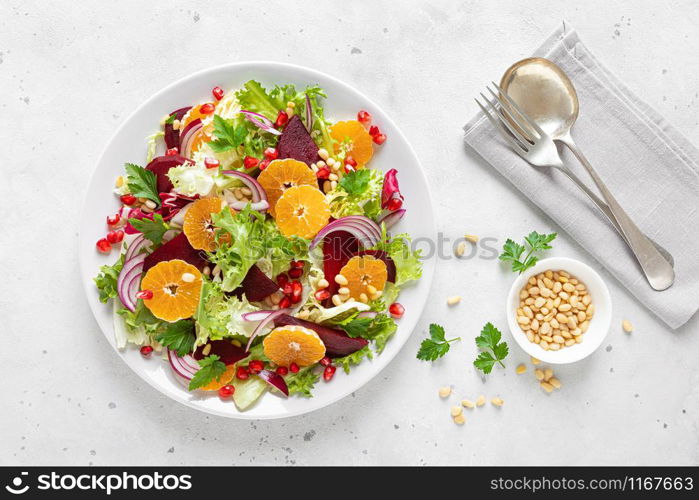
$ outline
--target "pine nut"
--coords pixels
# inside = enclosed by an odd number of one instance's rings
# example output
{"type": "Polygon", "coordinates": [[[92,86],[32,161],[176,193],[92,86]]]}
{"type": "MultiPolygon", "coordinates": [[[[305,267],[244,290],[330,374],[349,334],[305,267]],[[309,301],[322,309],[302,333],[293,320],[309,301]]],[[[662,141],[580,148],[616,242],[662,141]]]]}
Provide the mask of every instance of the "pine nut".
{"type": "Polygon", "coordinates": [[[471,401],[467,399],[462,399],[461,403],[463,407],[465,407],[471,409],[475,407],[475,404],[471,401]]]}
{"type": "Polygon", "coordinates": [[[553,377],[547,382],[550,384],[555,388],[558,389],[560,389],[561,385],[560,381],[556,378],[553,378],[553,377]]]}
{"type": "Polygon", "coordinates": [[[502,407],[504,403],[504,401],[500,398],[496,397],[496,398],[491,399],[491,404],[497,407],[502,407]]]}
{"type": "Polygon", "coordinates": [[[346,296],[350,294],[350,292],[349,288],[345,287],[342,287],[338,289],[338,293],[343,296],[346,296]]]}
{"type": "Polygon", "coordinates": [[[539,359],[532,356],[531,358],[530,356],[530,360],[533,365],[538,365],[542,362],[539,359]]]}
{"type": "Polygon", "coordinates": [[[196,278],[194,274],[190,273],[183,273],[181,277],[182,281],[186,282],[187,283],[193,283],[196,278]]]}
{"type": "Polygon", "coordinates": [[[549,349],[549,345],[548,342],[542,339],[539,343],[539,346],[546,351],[550,350],[549,349]]]}
{"type": "Polygon", "coordinates": [[[207,343],[202,350],[202,355],[204,356],[208,356],[212,348],[212,345],[209,343],[207,343]]]}
{"type": "Polygon", "coordinates": [[[463,414],[463,408],[464,407],[455,405],[451,407],[450,412],[452,417],[456,417],[463,414]]]}
{"type": "Polygon", "coordinates": [[[344,286],[348,284],[348,281],[346,277],[345,277],[341,274],[337,274],[334,279],[336,283],[342,286],[344,286]]]}
{"type": "Polygon", "coordinates": [[[317,284],[319,289],[323,289],[328,287],[329,286],[329,282],[324,278],[321,278],[318,282],[317,284]]]}
{"type": "Polygon", "coordinates": [[[452,418],[454,422],[454,423],[458,425],[463,425],[466,421],[465,417],[462,414],[452,418]]]}
{"type": "Polygon", "coordinates": [[[485,396],[484,395],[480,395],[477,399],[476,401],[476,405],[477,407],[481,407],[485,404],[486,400],[485,396]]]}
{"type": "Polygon", "coordinates": [[[474,244],[478,242],[479,241],[479,237],[476,235],[469,234],[465,234],[464,237],[467,240],[474,244]]]}
{"type": "Polygon", "coordinates": [[[332,301],[333,305],[338,306],[340,306],[343,302],[343,301],[342,297],[338,294],[334,294],[332,297],[332,301]]]}
{"type": "Polygon", "coordinates": [[[551,332],[551,326],[549,322],[544,322],[539,329],[539,333],[545,335],[551,332]]]}
{"type": "Polygon", "coordinates": [[[459,296],[451,296],[447,298],[447,304],[450,306],[460,303],[461,299],[461,297],[459,296]]]}
{"type": "Polygon", "coordinates": [[[543,381],[542,382],[541,380],[540,385],[547,393],[551,393],[552,392],[554,388],[550,383],[543,381]]]}
{"type": "Polygon", "coordinates": [[[524,289],[520,291],[520,299],[523,300],[529,297],[529,294],[527,290],[524,289]]]}
{"type": "Polygon", "coordinates": [[[562,336],[558,335],[556,335],[553,337],[553,341],[558,344],[562,344],[566,341],[565,340],[562,336]]]}
{"type": "Polygon", "coordinates": [[[328,179],[331,181],[338,181],[339,178],[337,174],[335,173],[331,173],[330,175],[329,173],[328,179]]]}
{"type": "Polygon", "coordinates": [[[570,311],[572,308],[571,304],[567,303],[563,304],[562,303],[558,309],[558,310],[564,312],[570,311]]]}
{"type": "Polygon", "coordinates": [[[528,317],[524,316],[519,316],[517,319],[518,323],[526,325],[530,323],[530,321],[528,317]]]}
{"type": "Polygon", "coordinates": [[[564,283],[563,286],[563,290],[569,293],[571,293],[575,291],[575,287],[569,283],[564,283]]]}
{"type": "Polygon", "coordinates": [[[546,304],[546,300],[544,298],[540,297],[537,297],[534,303],[535,307],[540,308],[541,308],[546,304]]]}
{"type": "Polygon", "coordinates": [[[118,188],[124,185],[124,180],[123,176],[118,176],[115,181],[115,186],[118,188]]]}
{"type": "Polygon", "coordinates": [[[630,321],[625,319],[625,320],[622,321],[622,326],[623,330],[627,333],[631,333],[633,330],[633,326],[630,321]]]}
{"type": "Polygon", "coordinates": [[[329,156],[329,154],[327,150],[323,148],[322,148],[318,150],[318,156],[319,156],[324,160],[328,160],[329,156]]]}
{"type": "Polygon", "coordinates": [[[571,339],[566,340],[564,344],[569,347],[575,344],[575,340],[571,338],[571,339]]]}
{"type": "Polygon", "coordinates": [[[534,342],[534,335],[531,331],[527,331],[526,334],[527,338],[530,342],[534,342]]]}
{"type": "Polygon", "coordinates": [[[439,389],[439,395],[441,398],[445,398],[449,397],[453,389],[449,386],[444,386],[439,389]]]}
{"type": "MultiPolygon", "coordinates": [[[[537,332],[539,329],[539,320],[537,319],[535,319],[531,321],[531,330],[535,332],[537,332]]],[[[543,315],[542,318],[543,320],[543,315]]]]}
{"type": "MultiPolygon", "coordinates": [[[[466,247],[466,243],[464,242],[460,242],[457,246],[455,252],[456,257],[462,257],[465,252],[466,247]]],[[[527,297],[523,297],[521,298],[525,298],[527,297]]]]}
{"type": "Polygon", "coordinates": [[[359,297],[359,301],[363,303],[368,303],[368,295],[367,297],[366,293],[361,293],[359,297]]]}
{"type": "Polygon", "coordinates": [[[527,370],[527,368],[525,364],[523,362],[516,367],[516,373],[519,375],[525,373],[527,370]]]}
{"type": "Polygon", "coordinates": [[[539,295],[540,291],[538,287],[534,286],[529,289],[529,291],[530,295],[535,296],[535,295],[539,295]]]}
{"type": "Polygon", "coordinates": [[[310,315],[309,311],[305,310],[300,310],[296,315],[297,318],[302,319],[308,319],[309,315],[310,315]]]}
{"type": "Polygon", "coordinates": [[[540,369],[536,369],[534,373],[537,380],[541,381],[544,380],[545,374],[544,376],[544,372],[540,369]]]}
{"type": "Polygon", "coordinates": [[[547,381],[553,376],[553,370],[550,368],[548,368],[544,370],[544,380],[547,381]]]}

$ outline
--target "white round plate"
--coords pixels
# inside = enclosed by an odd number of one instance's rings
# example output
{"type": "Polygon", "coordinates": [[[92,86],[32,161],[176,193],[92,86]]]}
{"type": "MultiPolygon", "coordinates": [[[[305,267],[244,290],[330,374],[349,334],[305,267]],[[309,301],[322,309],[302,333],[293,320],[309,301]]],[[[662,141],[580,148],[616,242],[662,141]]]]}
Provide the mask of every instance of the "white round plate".
{"type": "Polygon", "coordinates": [[[514,281],[509,292],[506,307],[507,318],[510,330],[518,345],[528,354],[544,362],[552,364],[564,364],[576,362],[590,355],[600,346],[610,329],[612,309],[611,296],[605,283],[597,272],[589,266],[580,261],[574,259],[561,257],[553,257],[541,260],[535,266],[518,276],[514,281]],[[516,321],[516,310],[520,302],[519,293],[531,276],[535,276],[547,270],[564,270],[577,278],[585,285],[594,305],[595,310],[594,315],[590,321],[588,330],[583,336],[583,342],[557,351],[545,350],[537,344],[530,342],[516,321]]]}
{"type": "Polygon", "coordinates": [[[175,109],[211,99],[211,89],[217,85],[230,92],[252,78],[267,87],[276,84],[292,83],[303,89],[306,85],[319,84],[329,96],[324,102],[325,116],[332,121],[354,119],[358,110],[366,109],[389,139],[377,149],[369,166],[385,170],[396,166],[402,193],[405,197],[406,216],[391,230],[395,233],[408,232],[416,239],[421,238],[435,241],[435,228],[432,205],[426,177],[413,150],[400,130],[378,105],[358,91],[331,76],[300,66],[270,62],[241,62],[206,69],[173,83],[146,101],[124,122],[111,139],[98,162],[89,185],[79,223],[79,255],[82,278],[89,304],[102,331],[119,356],[147,383],[174,400],[201,411],[222,416],[243,419],[266,419],[287,417],[302,414],[324,407],[356,391],[376,375],[391,361],[408,339],[419,318],[426,301],[434,271],[434,259],[425,260],[423,276],[419,282],[404,289],[399,298],[406,310],[395,335],[388,343],[383,353],[353,368],[348,376],[339,369],[330,384],[319,380],[311,399],[295,396],[286,399],[269,393],[264,395],[255,406],[244,412],[238,411],[232,401],[222,401],[216,396],[189,392],[176,380],[166,360],[155,357],[146,360],[133,345],[119,351],[115,345],[111,304],[100,304],[92,278],[97,274],[100,266],[114,263],[117,254],[105,255],[96,252],[95,242],[106,234],[105,216],[115,213],[120,203],[112,191],[115,178],[122,174],[125,161],[143,165],[146,157],[146,137],[158,130],[161,118],[175,109]]]}

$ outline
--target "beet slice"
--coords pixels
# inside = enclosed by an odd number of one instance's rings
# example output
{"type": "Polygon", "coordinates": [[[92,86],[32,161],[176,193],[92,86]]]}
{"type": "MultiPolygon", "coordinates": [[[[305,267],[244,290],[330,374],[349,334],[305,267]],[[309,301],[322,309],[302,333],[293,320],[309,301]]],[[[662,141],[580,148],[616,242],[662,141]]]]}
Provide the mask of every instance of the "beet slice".
{"type": "Polygon", "coordinates": [[[182,232],[158,248],[144,259],[143,273],[145,273],[159,262],[180,259],[196,267],[201,271],[208,263],[200,251],[193,248],[188,241],[185,234],[182,232]]]}
{"type": "MultiPolygon", "coordinates": [[[[328,291],[333,295],[336,293],[339,287],[334,278],[351,257],[359,251],[359,242],[352,234],[346,231],[336,231],[327,236],[323,241],[323,247],[324,259],[323,263],[325,279],[329,282],[328,291]]],[[[328,298],[326,306],[330,303],[328,298]]]]}
{"type": "Polygon", "coordinates": [[[318,153],[319,149],[298,115],[294,115],[288,122],[283,131],[277,145],[277,150],[281,159],[290,158],[304,162],[309,165],[320,160],[318,153]]]}
{"type": "Polygon", "coordinates": [[[200,360],[210,355],[215,355],[219,356],[219,360],[226,365],[234,364],[248,356],[248,355],[242,347],[238,347],[234,345],[229,341],[225,340],[216,340],[207,342],[211,347],[209,353],[206,355],[202,354],[206,344],[198,347],[192,355],[196,360],[200,360]]]}
{"type": "Polygon", "coordinates": [[[157,189],[160,194],[162,192],[167,193],[173,189],[173,185],[166,173],[172,168],[183,164],[189,161],[187,158],[179,155],[165,155],[154,158],[146,167],[146,170],[152,171],[157,176],[157,189]]]}
{"type": "Polygon", "coordinates": [[[254,302],[262,300],[273,293],[279,290],[279,286],[264,273],[260,270],[258,266],[253,265],[248,272],[242,282],[240,288],[242,292],[246,295],[248,301],[254,302]]]}
{"type": "Polygon", "coordinates": [[[316,332],[326,347],[326,355],[332,358],[347,356],[365,347],[368,343],[367,339],[349,337],[344,331],[328,327],[304,320],[299,319],[289,315],[284,314],[274,319],[275,326],[284,326],[288,325],[303,326],[316,332]]]}
{"type": "MultiPolygon", "coordinates": [[[[164,139],[167,149],[175,148],[179,149],[180,145],[180,131],[174,129],[172,123],[166,123],[164,127],[164,139]]],[[[169,116],[175,115],[175,119],[181,120],[184,116],[192,107],[184,107],[171,112],[169,116]]]]}
{"type": "Polygon", "coordinates": [[[380,250],[362,250],[354,254],[357,255],[369,255],[381,260],[386,264],[387,270],[387,281],[395,283],[397,270],[395,263],[391,257],[385,252],[380,250]]]}

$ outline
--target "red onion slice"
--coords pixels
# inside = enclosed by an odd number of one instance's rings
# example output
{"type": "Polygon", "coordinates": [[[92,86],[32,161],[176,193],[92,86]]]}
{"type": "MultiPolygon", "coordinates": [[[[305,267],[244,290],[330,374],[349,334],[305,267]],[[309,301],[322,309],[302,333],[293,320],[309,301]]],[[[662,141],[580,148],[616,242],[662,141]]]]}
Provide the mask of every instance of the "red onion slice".
{"type": "MultiPolygon", "coordinates": [[[[262,212],[267,210],[270,206],[268,200],[263,200],[251,203],[251,209],[257,211],[262,212]]],[[[229,202],[229,206],[235,210],[239,211],[244,209],[250,201],[238,201],[230,203],[229,202]]]]}
{"type": "Polygon", "coordinates": [[[260,321],[266,318],[270,314],[276,311],[273,310],[258,310],[260,311],[255,311],[242,314],[242,318],[246,321],[260,321]]]}
{"type": "Polygon", "coordinates": [[[267,201],[268,199],[264,189],[254,177],[236,170],[225,170],[220,173],[225,175],[229,175],[237,178],[243,182],[252,192],[252,198],[253,202],[267,201]]]}
{"type": "Polygon", "coordinates": [[[258,325],[251,335],[249,340],[244,351],[248,352],[251,346],[253,341],[263,330],[266,326],[276,318],[284,314],[287,314],[292,311],[289,309],[279,309],[268,314],[267,317],[260,321],[258,325]]]}
{"type": "Polygon", "coordinates": [[[309,97],[307,93],[305,96],[306,106],[306,126],[309,133],[310,133],[313,127],[313,116],[311,102],[309,97]]]}
{"type": "Polygon", "coordinates": [[[239,111],[252,123],[263,131],[271,133],[275,135],[281,135],[281,132],[273,127],[273,122],[263,115],[251,111],[245,110],[239,111]]]}
{"type": "Polygon", "coordinates": [[[381,231],[378,225],[366,216],[347,216],[336,220],[325,226],[315,237],[311,242],[310,249],[314,248],[328,235],[337,231],[346,231],[352,234],[365,248],[376,245],[380,239],[381,235],[381,231]]]}
{"type": "Polygon", "coordinates": [[[125,253],[124,257],[125,263],[141,253],[141,249],[152,244],[152,242],[144,237],[142,233],[135,238],[128,247],[125,253]]]}
{"type": "Polygon", "coordinates": [[[119,297],[124,306],[132,312],[135,311],[137,300],[136,294],[139,290],[138,287],[143,268],[143,264],[146,257],[146,254],[138,254],[125,262],[119,275],[117,281],[117,289],[119,297]]]}
{"type": "Polygon", "coordinates": [[[168,348],[168,360],[173,370],[178,375],[187,380],[191,380],[200,367],[197,361],[189,354],[182,357],[178,356],[176,352],[168,348]]]}
{"type": "Polygon", "coordinates": [[[187,125],[181,134],[181,140],[180,151],[181,155],[187,158],[191,158],[192,153],[191,148],[192,144],[192,140],[195,134],[199,132],[203,126],[201,119],[196,119],[187,125]]]}
{"type": "Polygon", "coordinates": [[[393,226],[401,220],[406,213],[406,209],[400,209],[393,212],[390,212],[381,217],[378,221],[378,224],[384,223],[387,229],[393,226]]]}
{"type": "Polygon", "coordinates": [[[283,394],[288,397],[289,393],[288,387],[283,377],[276,373],[272,371],[268,370],[263,370],[258,373],[258,375],[260,378],[273,387],[277,389],[283,394]]]}
{"type": "Polygon", "coordinates": [[[364,312],[360,312],[357,316],[359,318],[369,318],[374,319],[377,315],[378,313],[374,311],[362,311],[364,312]]]}

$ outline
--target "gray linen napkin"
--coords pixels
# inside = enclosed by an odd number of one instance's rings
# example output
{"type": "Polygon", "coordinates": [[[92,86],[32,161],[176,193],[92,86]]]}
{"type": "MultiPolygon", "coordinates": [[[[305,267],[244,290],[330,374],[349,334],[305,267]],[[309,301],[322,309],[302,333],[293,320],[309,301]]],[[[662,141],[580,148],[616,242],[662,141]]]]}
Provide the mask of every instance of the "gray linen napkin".
{"type": "MultiPolygon", "coordinates": [[[[645,233],[667,249],[674,256],[676,279],[672,287],[660,293],[651,289],[627,246],[606,219],[576,186],[559,172],[532,167],[511,150],[483,114],[479,113],[465,127],[465,142],[567,232],[625,286],[642,303],[672,328],[677,328],[689,320],[699,308],[699,151],[650,107],[634,95],[589,52],[566,22],[533,54],[552,60],[566,72],[576,88],[580,102],[580,115],[572,133],[579,146],[625,210],[645,233]]],[[[593,182],[569,152],[564,150],[564,161],[594,190],[593,182]]]]}

